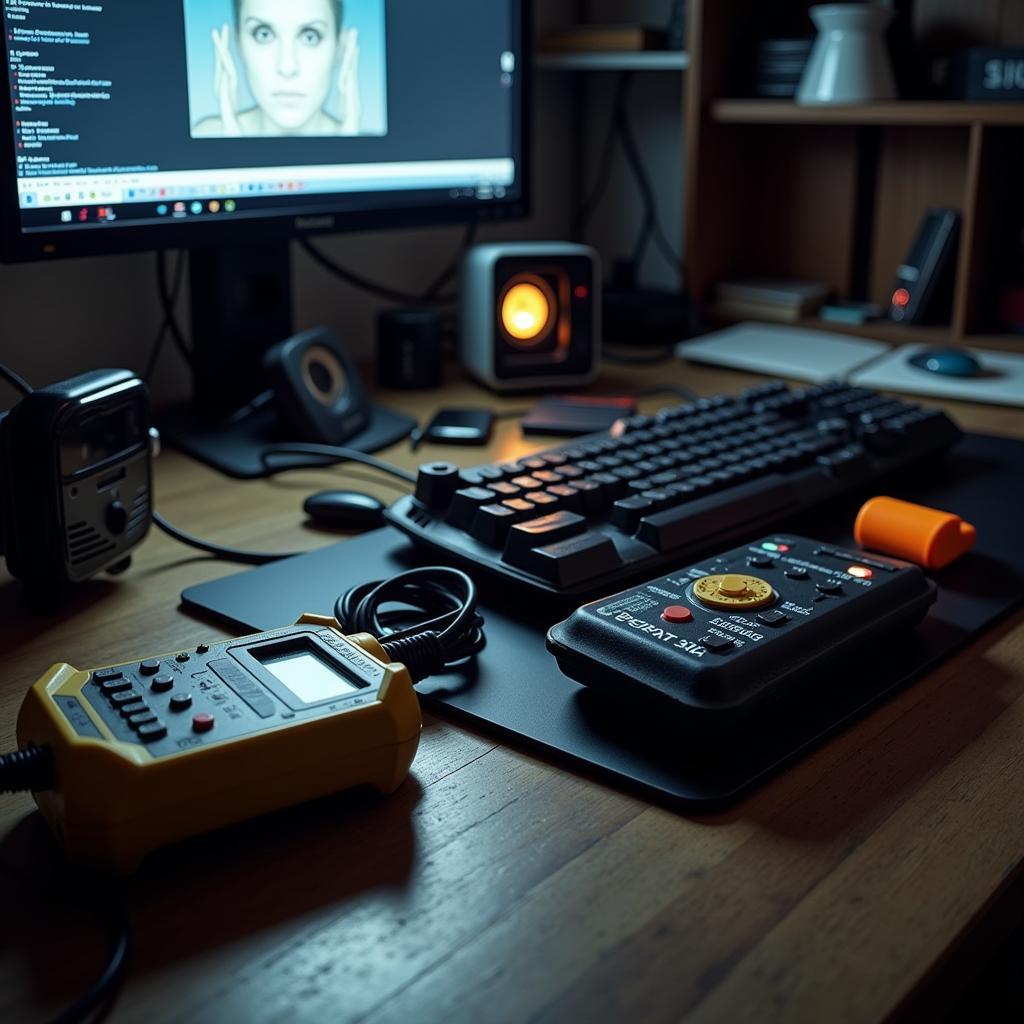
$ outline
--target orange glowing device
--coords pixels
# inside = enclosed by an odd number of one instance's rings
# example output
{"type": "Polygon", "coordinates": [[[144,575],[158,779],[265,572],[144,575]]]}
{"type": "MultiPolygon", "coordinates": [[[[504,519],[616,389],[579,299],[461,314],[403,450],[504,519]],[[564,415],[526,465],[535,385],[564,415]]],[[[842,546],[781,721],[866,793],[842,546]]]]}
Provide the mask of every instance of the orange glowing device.
{"type": "Polygon", "coordinates": [[[854,534],[857,543],[861,547],[902,558],[931,570],[944,568],[972,548],[976,538],[975,528],[954,514],[884,496],[871,499],[862,506],[855,521],[854,534]]]}

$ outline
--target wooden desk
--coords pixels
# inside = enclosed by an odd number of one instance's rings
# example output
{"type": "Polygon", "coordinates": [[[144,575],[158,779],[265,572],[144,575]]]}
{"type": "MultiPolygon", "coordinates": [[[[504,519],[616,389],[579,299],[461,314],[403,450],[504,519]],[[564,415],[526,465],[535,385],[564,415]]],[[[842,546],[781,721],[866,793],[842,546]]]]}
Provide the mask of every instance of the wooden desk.
{"type": "MultiPolygon", "coordinates": [[[[129,978],[113,1016],[116,1021],[228,1021],[639,1020],[867,1022],[944,1007],[1021,908],[1019,877],[1024,848],[1024,616],[1018,614],[937,671],[723,815],[697,819],[677,815],[431,716],[410,780],[390,799],[354,791],[162,851],[125,887],[135,934],[129,978]]],[[[88,588],[65,613],[49,617],[27,614],[11,581],[0,581],[0,749],[12,749],[15,717],[23,692],[54,659],[89,666],[186,645],[220,633],[176,610],[181,588],[234,570],[152,533],[127,576],[88,588]]],[[[87,988],[105,958],[105,941],[90,915],[49,903],[46,892],[0,879],[6,909],[0,958],[0,1020],[39,1020],[87,988]]],[[[340,470],[293,473],[271,481],[238,484],[169,453],[157,463],[157,505],[174,523],[213,539],[270,550],[313,548],[333,538],[302,527],[301,498],[344,478],[340,470]]],[[[45,884],[62,866],[28,797],[0,797],[0,858],[45,884]]],[[[669,377],[707,394],[737,390],[755,379],[744,374],[676,367],[615,373],[607,387],[646,388],[669,377]]],[[[951,403],[951,411],[966,428],[1024,436],[1021,411],[951,403]]],[[[438,404],[487,403],[488,397],[457,380],[445,393],[397,398],[422,418],[438,404]]],[[[436,455],[484,461],[478,450],[404,448],[386,454],[409,467],[436,455]]],[[[494,457],[511,458],[527,451],[513,422],[504,422],[493,444],[494,457]]],[[[394,494],[380,479],[353,469],[359,487],[394,494]]]]}

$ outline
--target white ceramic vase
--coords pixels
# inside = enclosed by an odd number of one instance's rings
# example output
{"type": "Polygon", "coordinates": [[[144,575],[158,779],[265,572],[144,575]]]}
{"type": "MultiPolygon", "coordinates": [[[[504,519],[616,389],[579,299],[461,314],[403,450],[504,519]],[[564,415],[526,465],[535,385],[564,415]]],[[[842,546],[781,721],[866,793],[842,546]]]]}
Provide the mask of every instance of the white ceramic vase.
{"type": "Polygon", "coordinates": [[[894,16],[891,9],[874,4],[841,3],[811,7],[810,14],[819,32],[796,94],[796,101],[801,104],[847,104],[896,99],[897,93],[894,78],[883,34],[894,16]]]}

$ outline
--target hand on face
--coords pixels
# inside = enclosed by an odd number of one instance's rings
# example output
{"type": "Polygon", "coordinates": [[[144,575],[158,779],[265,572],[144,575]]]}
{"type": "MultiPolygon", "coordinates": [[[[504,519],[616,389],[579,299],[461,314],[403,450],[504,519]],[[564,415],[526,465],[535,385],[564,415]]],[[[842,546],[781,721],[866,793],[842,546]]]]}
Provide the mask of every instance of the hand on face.
{"type": "Polygon", "coordinates": [[[220,30],[215,29],[211,32],[215,53],[215,76],[214,87],[218,102],[224,136],[238,136],[242,134],[237,114],[238,76],[237,69],[230,48],[231,28],[225,23],[220,30]]]}

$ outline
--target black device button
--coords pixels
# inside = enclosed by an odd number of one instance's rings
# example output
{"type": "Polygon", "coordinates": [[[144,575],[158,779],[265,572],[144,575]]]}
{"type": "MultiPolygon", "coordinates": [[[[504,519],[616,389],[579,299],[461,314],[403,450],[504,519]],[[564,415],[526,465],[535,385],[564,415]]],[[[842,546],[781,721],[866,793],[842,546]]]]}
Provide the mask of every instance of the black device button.
{"type": "Polygon", "coordinates": [[[776,609],[766,610],[757,614],[758,620],[764,624],[777,627],[782,625],[789,621],[790,617],[784,613],[776,609]]]}
{"type": "Polygon", "coordinates": [[[146,676],[154,675],[159,672],[161,665],[160,660],[148,660],[142,662],[139,667],[139,671],[141,675],[146,676]]]}
{"type": "Polygon", "coordinates": [[[210,648],[208,644],[202,643],[196,647],[196,653],[201,655],[209,652],[210,648]]]}
{"type": "Polygon", "coordinates": [[[128,519],[128,512],[124,505],[119,501],[114,501],[106,507],[105,516],[105,521],[108,531],[113,534],[118,535],[123,534],[127,527],[128,519]]]}
{"type": "Polygon", "coordinates": [[[127,690],[110,695],[110,702],[115,708],[119,708],[127,704],[140,701],[143,696],[134,690],[127,690]]]}
{"type": "Polygon", "coordinates": [[[735,643],[733,640],[716,636],[710,635],[702,638],[699,642],[702,646],[715,653],[725,653],[735,648],[735,643]]]}
{"type": "Polygon", "coordinates": [[[837,596],[842,595],[843,591],[842,587],[838,582],[824,581],[815,584],[816,589],[822,594],[837,596]]]}
{"type": "Polygon", "coordinates": [[[134,713],[128,717],[128,721],[132,728],[136,730],[142,726],[158,721],[157,715],[147,708],[145,710],[134,713]]]}
{"type": "Polygon", "coordinates": [[[102,682],[100,685],[101,692],[108,696],[131,688],[133,684],[129,680],[121,679],[113,679],[102,682]]]}
{"type": "Polygon", "coordinates": [[[640,496],[633,496],[616,501],[612,508],[611,520],[613,524],[625,532],[631,534],[636,530],[645,514],[655,510],[655,503],[650,499],[640,496]]]}
{"type": "Polygon", "coordinates": [[[150,711],[149,707],[143,701],[139,700],[134,702],[123,705],[119,708],[120,714],[125,718],[129,719],[133,716],[140,713],[150,711]]]}
{"type": "Polygon", "coordinates": [[[137,730],[139,737],[145,742],[152,742],[166,737],[168,732],[167,727],[158,720],[152,723],[141,725],[137,730]]]}
{"type": "Polygon", "coordinates": [[[98,684],[123,678],[123,672],[119,669],[108,668],[98,670],[93,673],[93,681],[98,684]]]}
{"type": "Polygon", "coordinates": [[[774,567],[775,563],[773,559],[767,556],[758,555],[748,558],[748,564],[752,567],[764,569],[774,567]]]}
{"type": "Polygon", "coordinates": [[[173,688],[174,684],[174,677],[168,674],[161,674],[153,678],[150,685],[153,691],[159,693],[167,692],[173,688]]]}
{"type": "Polygon", "coordinates": [[[187,652],[182,652],[176,655],[176,661],[180,663],[185,663],[190,660],[190,656],[187,652]]]}
{"type": "Polygon", "coordinates": [[[419,468],[415,490],[415,497],[422,504],[432,509],[442,509],[446,507],[461,483],[458,467],[449,462],[436,462],[424,465],[419,468]]]}
{"type": "Polygon", "coordinates": [[[785,571],[784,575],[788,578],[793,580],[804,581],[809,578],[809,574],[807,570],[802,568],[792,568],[785,571]]]}
{"type": "Polygon", "coordinates": [[[191,707],[193,700],[191,693],[175,693],[171,695],[169,704],[172,711],[183,711],[191,707]]]}

